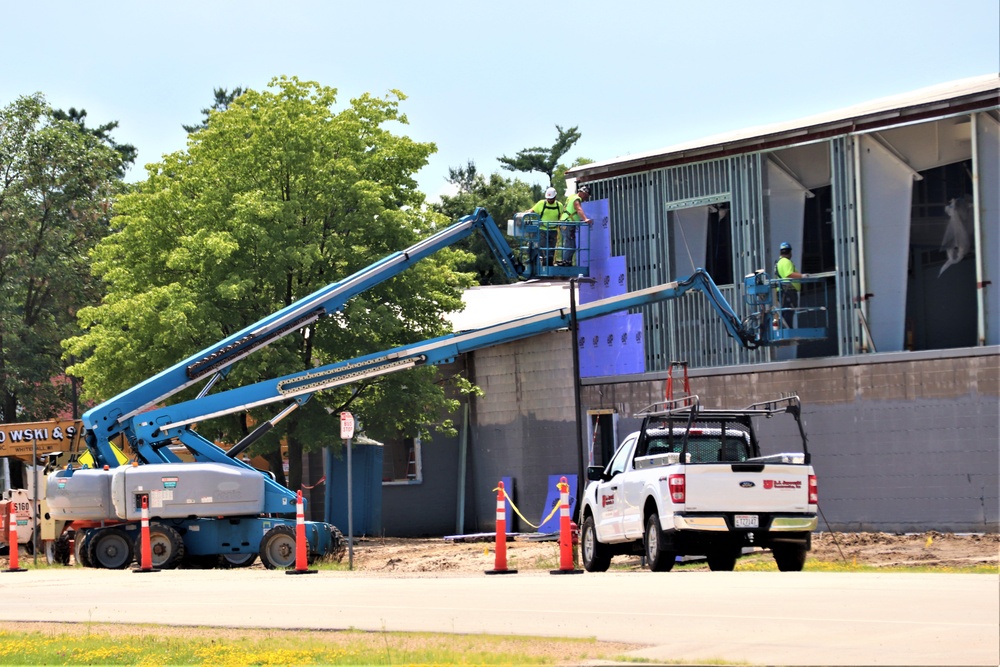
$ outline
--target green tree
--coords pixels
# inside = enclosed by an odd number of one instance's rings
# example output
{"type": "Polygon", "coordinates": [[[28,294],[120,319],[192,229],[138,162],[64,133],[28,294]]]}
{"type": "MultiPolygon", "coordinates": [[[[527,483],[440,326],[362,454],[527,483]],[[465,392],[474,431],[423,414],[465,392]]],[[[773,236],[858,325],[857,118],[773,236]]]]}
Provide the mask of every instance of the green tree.
{"type": "Polygon", "coordinates": [[[197,125],[182,125],[183,129],[189,134],[193,133],[206,128],[213,112],[218,112],[225,111],[229,106],[233,104],[234,100],[246,91],[243,87],[238,86],[230,92],[225,88],[215,88],[213,92],[215,98],[211,106],[200,110],[204,117],[201,123],[197,125]]]}
{"type": "MultiPolygon", "coordinates": [[[[103,303],[79,312],[85,332],[66,344],[67,352],[88,358],[70,370],[85,379],[86,396],[102,400],[315,291],[417,241],[448,221],[424,208],[414,177],[436,147],[391,133],[389,128],[408,122],[398,105],[406,97],[395,91],[383,99],[364,94],[336,112],[336,89],[281,76],[262,92],[248,90],[191,137],[187,150],[166,156],[162,163],[150,166],[149,177],[116,204],[118,233],[105,239],[92,253],[94,269],[108,287],[103,303]]],[[[235,365],[215,392],[441,335],[447,329],[442,313],[459,309],[461,289],[473,281],[453,268],[465,253],[448,248],[353,299],[337,314],[278,341],[235,365]]],[[[418,368],[322,392],[271,432],[288,439],[290,469],[288,485],[295,490],[301,483],[301,451],[340,444],[338,412],[350,408],[376,439],[399,434],[428,436],[427,429],[442,409],[454,409],[430,368],[418,368]]],[[[281,406],[198,425],[200,434],[234,443],[255,421],[272,417],[281,406]]],[[[274,460],[279,438],[270,435],[260,442],[274,460]]],[[[194,387],[177,398],[191,398],[194,387]]]]}
{"type": "Polygon", "coordinates": [[[503,155],[498,159],[504,169],[525,173],[538,172],[545,174],[548,180],[548,186],[557,187],[561,197],[565,190],[565,184],[564,179],[560,190],[555,178],[561,157],[569,152],[582,135],[575,126],[565,130],[560,126],[556,124],[557,136],[555,143],[550,148],[534,147],[520,150],[513,159],[503,155]]]}
{"type": "MultiPolygon", "coordinates": [[[[507,179],[497,173],[491,174],[488,179],[479,173],[474,163],[470,161],[465,167],[450,168],[448,181],[458,187],[458,192],[453,196],[442,196],[440,204],[434,204],[434,209],[450,219],[456,219],[471,213],[478,207],[483,207],[489,212],[502,231],[506,231],[506,221],[512,218],[514,214],[530,207],[535,202],[531,186],[518,179],[507,179]]],[[[503,284],[510,282],[500,269],[491,251],[481,235],[476,234],[465,240],[462,247],[471,252],[470,261],[459,265],[459,270],[476,273],[478,285],[503,284]]]]}
{"type": "Polygon", "coordinates": [[[76,332],[76,310],[99,299],[99,288],[91,276],[87,251],[108,232],[110,201],[122,185],[118,178],[123,170],[123,156],[109,136],[116,123],[103,125],[98,132],[86,130],[82,122],[85,112],[66,115],[52,112],[41,93],[22,97],[0,110],[0,419],[7,422],[50,419],[74,404],[74,388],[65,380],[60,341],[76,332]]]}
{"type": "Polygon", "coordinates": [[[118,144],[111,135],[112,131],[119,127],[118,121],[114,121],[92,128],[86,126],[87,111],[83,109],[78,110],[72,106],[67,112],[60,110],[51,111],[54,120],[73,122],[81,131],[92,135],[118,152],[121,158],[121,164],[118,170],[118,177],[124,177],[126,170],[133,165],[138,154],[136,147],[131,144],[118,144]]]}

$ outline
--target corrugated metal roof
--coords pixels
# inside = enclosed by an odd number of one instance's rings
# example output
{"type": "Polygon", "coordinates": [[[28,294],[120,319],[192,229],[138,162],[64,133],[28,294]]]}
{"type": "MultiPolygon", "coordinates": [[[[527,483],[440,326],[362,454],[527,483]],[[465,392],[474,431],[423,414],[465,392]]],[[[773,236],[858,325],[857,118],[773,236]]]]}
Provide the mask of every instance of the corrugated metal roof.
{"type": "Polygon", "coordinates": [[[480,328],[498,323],[560,308],[570,308],[569,282],[528,281],[509,285],[483,286],[470,288],[464,291],[462,298],[466,306],[463,311],[446,315],[456,332],[480,328]]]}
{"type": "Polygon", "coordinates": [[[578,182],[620,174],[653,169],[674,164],[708,160],[736,153],[746,153],[861,131],[867,131],[924,119],[1000,106],[1000,74],[990,74],[938,85],[792,121],[759,126],[713,136],[644,153],[625,156],[572,168],[567,171],[567,176],[576,178],[578,182]]]}

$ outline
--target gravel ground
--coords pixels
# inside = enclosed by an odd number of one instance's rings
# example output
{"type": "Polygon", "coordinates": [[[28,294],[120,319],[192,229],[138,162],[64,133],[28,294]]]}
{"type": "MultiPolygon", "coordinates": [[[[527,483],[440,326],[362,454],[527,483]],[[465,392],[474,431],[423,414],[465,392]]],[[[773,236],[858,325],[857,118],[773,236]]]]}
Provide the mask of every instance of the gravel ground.
{"type": "MultiPolygon", "coordinates": [[[[827,562],[845,561],[870,566],[916,565],[928,567],[951,567],[990,564],[1000,566],[1000,534],[975,534],[963,535],[929,532],[919,534],[897,535],[886,533],[816,533],[809,559],[827,562]]],[[[479,572],[494,569],[496,561],[494,544],[492,537],[477,541],[459,541],[436,538],[409,539],[391,538],[357,538],[354,550],[354,567],[358,570],[393,572],[479,572]]],[[[507,568],[512,569],[557,569],[559,564],[559,547],[556,541],[535,541],[526,536],[516,536],[507,543],[507,568]]],[[[639,557],[618,556],[612,563],[620,566],[642,568],[639,557]]]]}
{"type": "MultiPolygon", "coordinates": [[[[827,533],[815,533],[809,560],[834,563],[844,561],[854,564],[878,567],[892,566],[953,567],[979,565],[1000,566],[1000,534],[953,534],[933,532],[901,535],[886,533],[827,533]]],[[[385,574],[395,573],[454,574],[477,573],[495,569],[497,563],[493,535],[460,540],[437,538],[402,538],[356,537],[353,556],[354,569],[385,574]]],[[[551,539],[540,540],[537,536],[518,535],[507,538],[507,569],[548,570],[559,568],[560,556],[558,541],[551,539]]],[[[642,569],[640,557],[617,556],[612,563],[615,567],[642,569]]],[[[19,557],[21,566],[31,565],[32,559],[22,548],[19,557]]],[[[8,558],[0,555],[0,569],[9,568],[8,558]]],[[[345,553],[342,563],[346,565],[350,557],[345,553]]],[[[258,561],[253,568],[264,568],[258,561]]]]}

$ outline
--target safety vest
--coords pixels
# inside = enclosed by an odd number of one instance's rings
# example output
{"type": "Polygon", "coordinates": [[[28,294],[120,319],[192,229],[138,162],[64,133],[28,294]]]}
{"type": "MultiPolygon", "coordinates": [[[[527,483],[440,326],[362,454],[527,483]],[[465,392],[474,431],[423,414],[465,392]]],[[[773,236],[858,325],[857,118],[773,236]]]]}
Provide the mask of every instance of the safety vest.
{"type": "Polygon", "coordinates": [[[557,199],[551,206],[544,198],[533,206],[531,210],[539,215],[541,223],[539,227],[547,230],[557,227],[557,225],[549,224],[544,224],[557,222],[563,217],[564,211],[563,205],[557,199]]]}
{"type": "MultiPolygon", "coordinates": [[[[775,276],[781,279],[786,279],[791,273],[796,271],[794,264],[789,257],[780,257],[775,265],[775,276]]],[[[797,291],[801,291],[801,283],[796,281],[789,283],[784,283],[780,285],[781,289],[787,290],[793,288],[797,291]]]]}
{"type": "Polygon", "coordinates": [[[575,202],[581,199],[580,194],[574,194],[567,198],[565,205],[564,219],[573,222],[579,222],[583,220],[576,211],[575,202]]]}

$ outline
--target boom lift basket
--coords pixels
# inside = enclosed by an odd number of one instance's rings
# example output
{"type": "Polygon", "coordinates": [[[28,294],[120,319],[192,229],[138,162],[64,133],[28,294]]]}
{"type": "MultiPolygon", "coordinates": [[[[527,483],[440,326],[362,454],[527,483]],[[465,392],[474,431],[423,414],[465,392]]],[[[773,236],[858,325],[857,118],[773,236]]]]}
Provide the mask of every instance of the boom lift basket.
{"type": "Polygon", "coordinates": [[[560,221],[555,223],[558,234],[555,245],[551,245],[547,240],[538,215],[534,213],[517,213],[508,223],[507,234],[515,240],[515,251],[523,263],[532,267],[532,275],[541,278],[570,278],[589,275],[590,255],[590,236],[591,226],[583,222],[560,221]],[[567,263],[562,261],[569,252],[573,252],[572,262],[567,263]],[[575,232],[575,239],[571,244],[568,236],[571,231],[575,232]]]}
{"type": "Polygon", "coordinates": [[[760,270],[744,278],[746,304],[755,310],[752,317],[756,318],[761,340],[768,345],[795,344],[799,342],[824,340],[829,337],[828,283],[825,277],[789,279],[770,278],[764,271],[760,270]],[[783,308],[781,295],[783,290],[794,291],[797,306],[783,308]]]}

